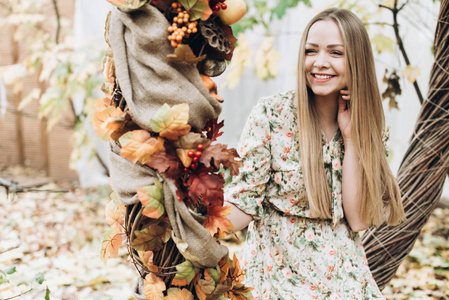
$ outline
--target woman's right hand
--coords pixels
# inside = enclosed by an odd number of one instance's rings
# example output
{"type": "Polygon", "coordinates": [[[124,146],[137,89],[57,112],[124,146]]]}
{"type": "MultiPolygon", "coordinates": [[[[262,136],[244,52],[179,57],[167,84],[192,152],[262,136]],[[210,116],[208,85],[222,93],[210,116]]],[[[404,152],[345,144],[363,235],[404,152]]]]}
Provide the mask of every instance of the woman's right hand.
{"type": "Polygon", "coordinates": [[[231,212],[227,217],[228,220],[234,225],[233,232],[236,232],[241,230],[248,226],[251,221],[253,220],[252,216],[245,213],[232,203],[228,202],[225,201],[224,206],[230,206],[233,208],[231,212]]]}

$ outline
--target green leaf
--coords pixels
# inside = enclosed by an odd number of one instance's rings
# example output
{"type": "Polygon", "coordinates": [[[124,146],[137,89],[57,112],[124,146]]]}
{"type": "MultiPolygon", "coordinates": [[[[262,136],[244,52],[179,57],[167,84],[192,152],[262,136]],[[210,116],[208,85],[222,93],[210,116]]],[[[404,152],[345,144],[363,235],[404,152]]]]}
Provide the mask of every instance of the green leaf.
{"type": "Polygon", "coordinates": [[[150,125],[153,131],[158,132],[161,128],[161,124],[165,124],[163,123],[169,118],[170,114],[170,107],[169,105],[165,103],[162,107],[159,108],[155,115],[150,121],[150,125]]]}
{"type": "Polygon", "coordinates": [[[14,267],[11,267],[5,270],[5,273],[9,275],[10,275],[16,272],[16,266],[12,266],[14,267]]]}
{"type": "Polygon", "coordinates": [[[201,0],[178,0],[179,3],[186,9],[190,16],[190,21],[196,20],[201,18],[205,10],[210,9],[208,5],[204,2],[201,0]]]}
{"type": "Polygon", "coordinates": [[[8,278],[6,273],[4,271],[0,270],[0,285],[1,285],[5,283],[9,283],[10,282],[8,278]]]}
{"type": "Polygon", "coordinates": [[[44,281],[45,280],[44,275],[44,274],[40,272],[36,274],[34,279],[38,284],[42,284],[44,281]]]}
{"type": "Polygon", "coordinates": [[[199,270],[199,269],[193,266],[193,264],[188,260],[186,260],[186,261],[180,264],[176,265],[177,273],[174,278],[174,279],[179,280],[186,280],[189,284],[199,270]]]}
{"type": "Polygon", "coordinates": [[[380,53],[386,51],[393,53],[395,53],[394,46],[396,43],[394,40],[388,37],[383,34],[379,33],[374,36],[371,40],[372,44],[374,45],[377,52],[380,53]]]}
{"type": "Polygon", "coordinates": [[[231,25],[233,35],[237,37],[240,34],[238,33],[242,33],[247,30],[252,29],[255,25],[259,24],[259,22],[256,17],[252,16],[244,16],[242,19],[235,23],[231,25]]]}
{"type": "Polygon", "coordinates": [[[145,0],[137,0],[139,1],[133,0],[127,0],[123,1],[119,0],[106,0],[110,3],[120,8],[131,9],[137,9],[144,5],[147,1],[145,0]]]}
{"type": "Polygon", "coordinates": [[[295,7],[301,2],[305,3],[306,5],[310,5],[310,1],[308,0],[280,0],[282,1],[278,1],[278,3],[272,10],[271,16],[270,17],[270,21],[272,21],[275,15],[278,19],[282,19],[286,13],[287,9],[295,7]]]}
{"type": "Polygon", "coordinates": [[[50,291],[47,285],[46,289],[46,293],[44,299],[45,300],[50,300],[50,291]]]}
{"type": "Polygon", "coordinates": [[[260,15],[264,15],[266,13],[270,11],[270,8],[268,8],[266,1],[254,1],[254,5],[256,9],[256,10],[260,15]]]}

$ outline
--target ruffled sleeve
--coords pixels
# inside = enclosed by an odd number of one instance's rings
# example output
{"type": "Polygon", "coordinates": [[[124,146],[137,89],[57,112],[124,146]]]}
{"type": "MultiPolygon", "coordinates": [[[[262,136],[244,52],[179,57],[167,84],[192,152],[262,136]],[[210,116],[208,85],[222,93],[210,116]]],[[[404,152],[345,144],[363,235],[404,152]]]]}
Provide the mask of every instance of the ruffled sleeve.
{"type": "Polygon", "coordinates": [[[234,204],[247,214],[252,215],[254,219],[259,219],[263,212],[262,203],[265,197],[266,186],[270,178],[271,155],[270,142],[271,137],[270,132],[269,121],[265,104],[266,98],[262,98],[253,109],[245,125],[239,142],[238,151],[242,161],[243,165],[240,169],[239,175],[233,177],[232,182],[225,187],[225,200],[234,204]]]}

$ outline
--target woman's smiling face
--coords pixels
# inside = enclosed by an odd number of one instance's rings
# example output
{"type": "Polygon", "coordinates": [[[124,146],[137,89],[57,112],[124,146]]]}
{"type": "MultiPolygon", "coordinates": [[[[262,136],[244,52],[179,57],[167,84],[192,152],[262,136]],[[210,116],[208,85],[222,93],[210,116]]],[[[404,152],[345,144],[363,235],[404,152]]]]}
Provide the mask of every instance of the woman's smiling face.
{"type": "Polygon", "coordinates": [[[344,43],[338,26],[331,20],[317,21],[310,27],[305,46],[305,63],[307,83],[308,87],[312,90],[314,94],[319,96],[338,95],[339,91],[347,87],[345,50],[344,43]]]}

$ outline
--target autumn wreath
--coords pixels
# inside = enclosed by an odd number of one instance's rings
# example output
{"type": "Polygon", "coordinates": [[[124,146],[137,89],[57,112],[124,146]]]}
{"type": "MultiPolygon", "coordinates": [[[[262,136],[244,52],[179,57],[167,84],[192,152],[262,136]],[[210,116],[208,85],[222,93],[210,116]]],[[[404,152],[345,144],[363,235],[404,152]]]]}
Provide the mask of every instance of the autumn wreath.
{"type": "Polygon", "coordinates": [[[106,209],[106,219],[112,229],[104,235],[101,252],[102,260],[118,256],[119,246],[126,242],[129,254],[140,275],[135,292],[137,299],[252,299],[251,289],[243,284],[244,274],[236,257],[230,259],[227,248],[220,244],[218,239],[226,236],[234,226],[226,218],[232,208],[223,206],[223,186],[225,182],[219,168],[228,169],[231,175],[237,175],[241,165],[236,150],[215,142],[222,133],[223,121],[217,122],[221,107],[216,85],[210,78],[220,74],[226,69],[226,61],[231,61],[235,40],[229,25],[241,18],[246,10],[243,0],[183,0],[171,1],[107,0],[117,7],[107,19],[105,39],[109,47],[104,60],[105,83],[102,89],[106,96],[98,101],[94,117],[94,127],[98,136],[110,142],[110,177],[114,192],[106,209]]]}

